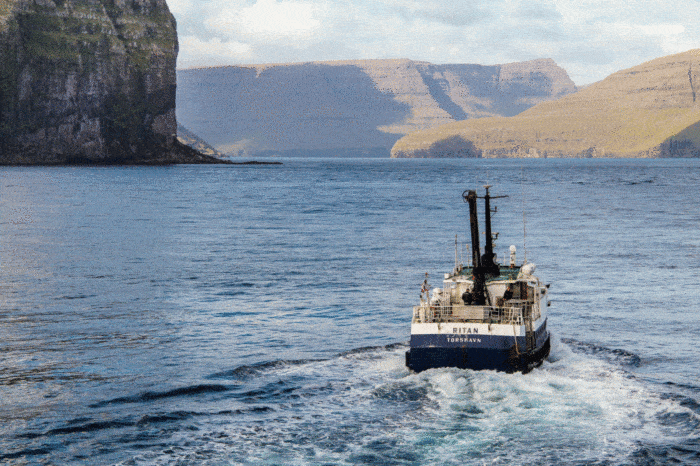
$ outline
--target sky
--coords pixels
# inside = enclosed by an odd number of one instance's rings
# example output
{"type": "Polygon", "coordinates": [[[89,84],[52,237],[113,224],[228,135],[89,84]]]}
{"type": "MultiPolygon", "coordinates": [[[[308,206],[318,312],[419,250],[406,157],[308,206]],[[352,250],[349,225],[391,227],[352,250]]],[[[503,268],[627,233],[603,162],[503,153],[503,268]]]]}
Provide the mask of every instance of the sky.
{"type": "Polygon", "coordinates": [[[177,21],[180,46],[178,69],[193,67],[339,60],[405,58],[438,64],[457,63],[492,65],[552,57],[564,69],[578,86],[593,83],[615,72],[655,58],[700,47],[700,0],[659,1],[625,0],[508,0],[476,1],[472,0],[166,0],[177,21]]]}

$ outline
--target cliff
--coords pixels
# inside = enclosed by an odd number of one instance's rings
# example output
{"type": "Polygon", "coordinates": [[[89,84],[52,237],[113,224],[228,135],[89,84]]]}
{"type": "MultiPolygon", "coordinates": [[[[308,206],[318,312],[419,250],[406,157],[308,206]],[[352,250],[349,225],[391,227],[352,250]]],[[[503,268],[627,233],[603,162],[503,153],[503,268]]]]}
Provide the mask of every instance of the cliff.
{"type": "Polygon", "coordinates": [[[392,157],[456,157],[460,156],[509,157],[700,157],[700,104],[697,93],[700,88],[700,50],[692,50],[684,53],[663,57],[614,74],[599,82],[552,102],[541,103],[518,115],[508,118],[486,118],[455,123],[412,133],[399,140],[392,149],[392,157]]]}
{"type": "Polygon", "coordinates": [[[490,66],[461,64],[439,65],[408,60],[371,60],[240,66],[179,70],[177,112],[180,122],[222,152],[234,155],[258,153],[274,153],[288,155],[336,152],[341,155],[389,155],[389,150],[400,137],[410,132],[464,119],[517,114],[533,105],[574,92],[576,88],[564,70],[547,58],[528,62],[490,66]]]}
{"type": "Polygon", "coordinates": [[[0,0],[0,164],[131,163],[159,164],[216,161],[184,146],[176,140],[176,76],[175,69],[178,47],[175,22],[164,0],[0,0]]]}
{"type": "Polygon", "coordinates": [[[218,151],[205,141],[182,125],[177,125],[177,140],[181,143],[192,148],[193,149],[202,154],[214,157],[225,157],[225,154],[218,151]]]}

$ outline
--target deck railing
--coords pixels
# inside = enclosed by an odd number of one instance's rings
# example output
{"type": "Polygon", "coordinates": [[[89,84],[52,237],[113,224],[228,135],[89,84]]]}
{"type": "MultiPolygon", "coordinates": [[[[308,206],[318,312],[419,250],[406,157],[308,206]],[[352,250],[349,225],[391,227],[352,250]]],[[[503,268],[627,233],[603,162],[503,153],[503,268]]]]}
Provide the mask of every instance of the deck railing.
{"type": "Polygon", "coordinates": [[[524,319],[531,319],[536,322],[540,317],[539,307],[530,303],[520,303],[516,305],[508,305],[495,307],[491,306],[473,306],[445,305],[438,303],[431,305],[424,303],[419,306],[415,306],[413,318],[415,322],[428,323],[471,322],[514,325],[524,325],[524,319]]]}

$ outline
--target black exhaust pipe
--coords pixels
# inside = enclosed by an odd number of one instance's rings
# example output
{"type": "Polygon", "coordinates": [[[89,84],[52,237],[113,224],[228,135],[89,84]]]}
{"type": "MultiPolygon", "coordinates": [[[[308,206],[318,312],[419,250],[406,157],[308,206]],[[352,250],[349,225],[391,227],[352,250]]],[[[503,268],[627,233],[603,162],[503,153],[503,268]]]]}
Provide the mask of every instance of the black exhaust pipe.
{"type": "Polygon", "coordinates": [[[470,212],[471,239],[472,245],[472,255],[473,269],[474,287],[472,291],[472,304],[477,305],[486,305],[485,292],[485,272],[481,263],[481,253],[480,249],[477,204],[477,193],[473,190],[468,190],[463,193],[464,200],[469,204],[470,212]]]}

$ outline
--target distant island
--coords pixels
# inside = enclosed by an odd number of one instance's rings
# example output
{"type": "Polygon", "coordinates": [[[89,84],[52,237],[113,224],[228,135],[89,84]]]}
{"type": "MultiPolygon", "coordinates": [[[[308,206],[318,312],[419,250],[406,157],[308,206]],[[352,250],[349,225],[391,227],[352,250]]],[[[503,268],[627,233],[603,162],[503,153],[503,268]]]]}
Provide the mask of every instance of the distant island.
{"type": "Polygon", "coordinates": [[[700,87],[700,49],[659,58],[629,69],[618,72],[599,82],[554,101],[541,103],[516,116],[474,119],[414,132],[397,141],[391,151],[391,157],[675,157],[700,157],[700,105],[697,94],[700,87]]]}
{"type": "Polygon", "coordinates": [[[324,155],[372,157],[388,157],[392,146],[400,137],[415,131],[472,118],[516,115],[538,103],[555,99],[576,92],[576,87],[565,71],[550,59],[490,66],[471,64],[438,65],[405,59],[391,60],[361,60],[237,66],[178,70],[177,116],[180,123],[220,152],[229,155],[303,156],[324,155]]]}

